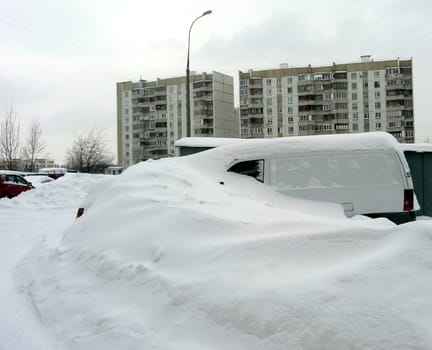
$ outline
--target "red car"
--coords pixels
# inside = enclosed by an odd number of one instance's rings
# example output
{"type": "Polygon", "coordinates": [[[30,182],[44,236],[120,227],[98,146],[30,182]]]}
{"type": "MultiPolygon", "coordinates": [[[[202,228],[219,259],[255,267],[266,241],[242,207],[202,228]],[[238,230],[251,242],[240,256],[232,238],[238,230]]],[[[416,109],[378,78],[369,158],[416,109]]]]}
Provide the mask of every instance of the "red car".
{"type": "Polygon", "coordinates": [[[26,181],[23,177],[17,174],[9,173],[0,173],[0,197],[6,197],[11,198],[16,196],[23,192],[34,188],[31,182],[26,181]]]}

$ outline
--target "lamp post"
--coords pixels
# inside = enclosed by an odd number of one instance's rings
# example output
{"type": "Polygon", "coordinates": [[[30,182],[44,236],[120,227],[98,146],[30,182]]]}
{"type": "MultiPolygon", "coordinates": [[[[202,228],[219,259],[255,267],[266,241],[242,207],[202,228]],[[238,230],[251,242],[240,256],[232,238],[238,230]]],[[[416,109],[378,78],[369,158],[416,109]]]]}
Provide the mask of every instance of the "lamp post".
{"type": "Polygon", "coordinates": [[[208,10],[194,20],[190,26],[188,36],[188,45],[187,56],[186,77],[186,131],[186,135],[187,137],[191,137],[191,123],[190,92],[190,76],[189,63],[190,41],[191,30],[192,28],[194,23],[200,18],[207,15],[209,15],[213,12],[210,10],[208,10]]]}

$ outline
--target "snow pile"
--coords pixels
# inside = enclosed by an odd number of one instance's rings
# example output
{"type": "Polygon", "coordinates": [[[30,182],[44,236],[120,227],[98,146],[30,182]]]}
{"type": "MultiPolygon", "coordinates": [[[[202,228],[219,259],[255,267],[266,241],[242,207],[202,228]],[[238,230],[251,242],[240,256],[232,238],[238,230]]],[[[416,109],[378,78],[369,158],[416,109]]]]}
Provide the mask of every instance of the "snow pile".
{"type": "Polygon", "coordinates": [[[80,203],[87,195],[94,185],[103,179],[111,178],[105,175],[73,174],[68,174],[52,182],[38,184],[35,189],[21,193],[20,195],[9,200],[5,198],[0,201],[0,208],[14,207],[24,209],[57,209],[72,208],[76,209],[80,203]]]}
{"type": "MultiPolygon", "coordinates": [[[[213,163],[206,163],[198,156],[140,163],[100,186],[85,202],[87,212],[67,230],[60,245],[54,249],[35,248],[20,264],[17,279],[31,302],[46,332],[53,337],[54,349],[371,349],[432,349],[432,336],[429,331],[432,318],[432,305],[429,300],[432,290],[432,221],[423,221],[397,226],[384,219],[372,220],[361,217],[347,219],[339,206],[284,197],[251,178],[231,173],[221,173],[213,163]]],[[[57,193],[74,193],[69,186],[78,179],[65,178],[57,193]]],[[[36,191],[31,191],[27,196],[36,196],[36,191]]]]}

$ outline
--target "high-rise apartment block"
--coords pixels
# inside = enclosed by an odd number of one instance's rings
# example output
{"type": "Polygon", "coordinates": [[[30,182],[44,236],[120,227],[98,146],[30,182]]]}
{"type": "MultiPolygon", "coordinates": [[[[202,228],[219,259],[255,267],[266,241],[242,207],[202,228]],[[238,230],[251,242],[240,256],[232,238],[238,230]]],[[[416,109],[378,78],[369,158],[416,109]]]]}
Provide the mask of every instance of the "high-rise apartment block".
{"type": "Polygon", "coordinates": [[[279,69],[243,72],[239,72],[241,138],[264,138],[318,134],[365,132],[377,130],[386,131],[395,136],[400,142],[409,143],[414,142],[412,60],[395,60],[373,61],[370,56],[362,56],[362,62],[318,67],[289,68],[286,64],[282,64],[279,69]]]}
{"type": "MultiPolygon", "coordinates": [[[[123,82],[117,83],[117,111],[118,157],[119,164],[125,167],[150,158],[155,159],[178,155],[173,142],[186,135],[186,76],[159,80],[153,81],[123,82]]],[[[234,113],[234,96],[233,77],[213,71],[212,74],[190,74],[191,136],[239,137],[239,122],[234,113]]]]}

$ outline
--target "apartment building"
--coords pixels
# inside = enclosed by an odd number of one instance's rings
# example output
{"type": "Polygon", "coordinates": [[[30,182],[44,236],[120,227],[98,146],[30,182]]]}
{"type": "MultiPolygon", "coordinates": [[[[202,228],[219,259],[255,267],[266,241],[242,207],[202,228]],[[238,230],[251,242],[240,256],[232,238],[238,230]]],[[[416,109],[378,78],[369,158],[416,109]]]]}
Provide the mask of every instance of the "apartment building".
{"type": "MultiPolygon", "coordinates": [[[[163,158],[177,155],[174,141],[186,136],[186,76],[180,77],[149,81],[141,80],[137,82],[130,81],[117,83],[117,112],[118,156],[119,164],[125,168],[142,160],[163,158]]],[[[239,123],[234,111],[234,96],[233,77],[214,71],[210,74],[204,73],[200,74],[190,73],[191,136],[210,137],[239,137],[239,123]]]]}
{"type": "Polygon", "coordinates": [[[389,132],[401,142],[410,143],[414,142],[414,122],[412,72],[412,60],[391,60],[375,61],[369,56],[362,56],[359,63],[335,64],[328,66],[291,68],[286,64],[281,64],[279,69],[239,72],[241,138],[268,138],[286,136],[365,132],[378,130],[389,132]]]}

